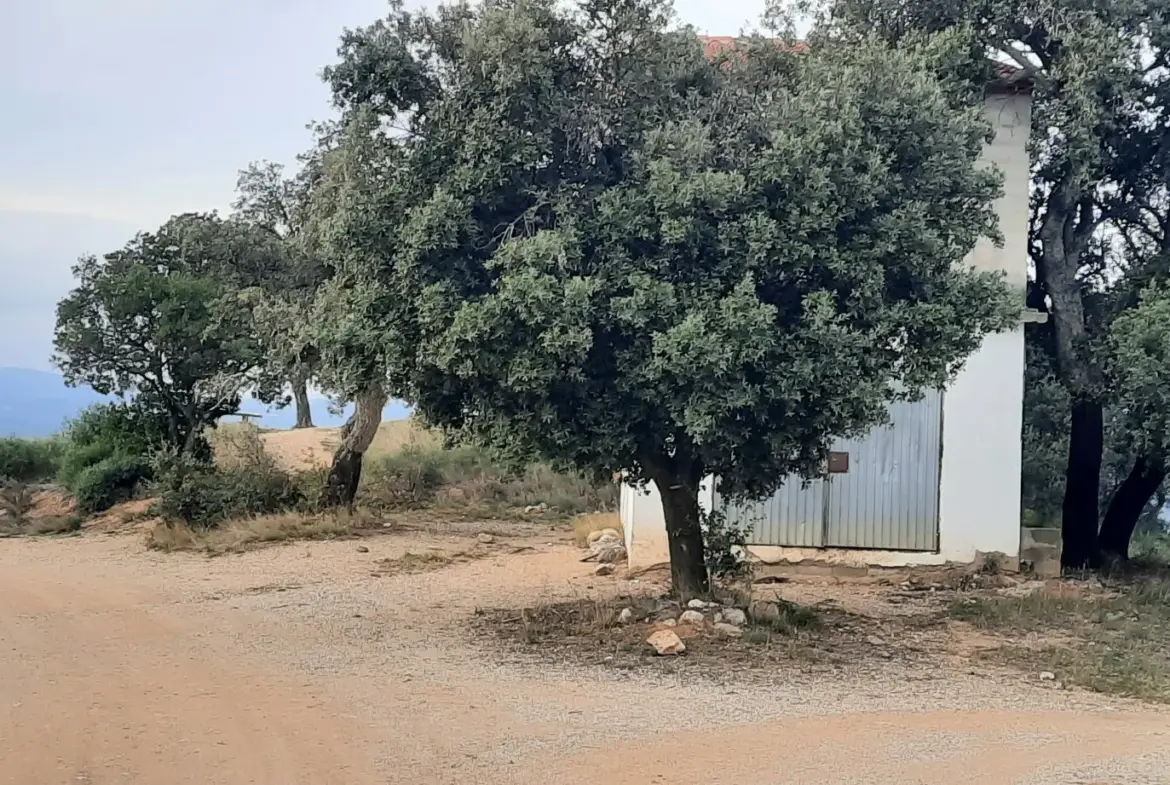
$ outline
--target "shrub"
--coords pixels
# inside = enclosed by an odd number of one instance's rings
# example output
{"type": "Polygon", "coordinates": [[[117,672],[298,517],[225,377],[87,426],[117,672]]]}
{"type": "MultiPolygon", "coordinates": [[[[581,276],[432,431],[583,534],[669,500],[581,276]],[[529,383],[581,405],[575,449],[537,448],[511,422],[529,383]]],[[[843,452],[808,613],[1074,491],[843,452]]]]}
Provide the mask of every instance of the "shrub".
{"type": "Polygon", "coordinates": [[[131,403],[96,404],[84,410],[68,426],[64,435],[64,447],[56,480],[76,493],[83,474],[90,468],[115,458],[130,459],[135,456],[141,459],[165,444],[165,427],[157,414],[143,411],[131,403]]]}
{"type": "Polygon", "coordinates": [[[4,520],[13,525],[18,526],[23,524],[26,516],[33,506],[33,499],[31,491],[26,484],[14,479],[0,479],[0,511],[3,515],[4,520]]]}
{"type": "Polygon", "coordinates": [[[435,505],[480,506],[496,509],[517,508],[544,503],[560,514],[568,515],[616,508],[619,488],[610,481],[594,482],[582,474],[559,472],[544,464],[534,464],[520,470],[512,470],[492,460],[486,452],[468,445],[447,449],[435,446],[411,445],[369,463],[365,471],[362,489],[362,500],[377,507],[394,509],[413,508],[435,505]]]}
{"type": "Polygon", "coordinates": [[[0,440],[0,479],[5,478],[21,482],[41,482],[52,478],[56,473],[62,450],[62,442],[57,439],[28,439],[6,438],[0,440]]]}
{"type": "Polygon", "coordinates": [[[74,490],[78,512],[89,514],[101,512],[133,497],[140,485],[151,480],[153,476],[151,464],[144,458],[120,455],[116,455],[105,459],[83,470],[77,478],[74,490]]]}
{"type": "Polygon", "coordinates": [[[159,497],[154,511],[168,523],[180,523],[198,529],[212,528],[227,520],[277,513],[299,508],[306,499],[294,476],[278,468],[266,458],[255,462],[242,463],[226,468],[173,461],[159,484],[159,497]]]}

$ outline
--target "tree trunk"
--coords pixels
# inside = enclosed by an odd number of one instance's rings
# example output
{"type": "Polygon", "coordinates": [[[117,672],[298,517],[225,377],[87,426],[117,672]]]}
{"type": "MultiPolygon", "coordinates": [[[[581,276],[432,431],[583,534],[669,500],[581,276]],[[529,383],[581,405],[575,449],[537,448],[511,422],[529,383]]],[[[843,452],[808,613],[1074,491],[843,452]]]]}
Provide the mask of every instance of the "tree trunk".
{"type": "Polygon", "coordinates": [[[1098,541],[1099,509],[1099,489],[1103,447],[1103,416],[1101,404],[1094,401],[1077,401],[1072,406],[1069,452],[1065,492],[1062,510],[1062,566],[1071,569],[1098,568],[1101,562],[1098,541]]]}
{"type": "Polygon", "coordinates": [[[389,397],[382,384],[375,384],[356,395],[354,412],[344,427],[342,442],[335,454],[323,494],[322,503],[330,507],[347,506],[352,507],[355,501],[361,474],[363,456],[377,434],[383,412],[389,397]]]}
{"type": "Polygon", "coordinates": [[[698,488],[701,477],[697,472],[681,472],[673,468],[662,467],[653,473],[653,478],[659,491],[662,502],[670,556],[672,588],[677,597],[684,602],[693,598],[707,596],[710,592],[709,574],[707,569],[698,498],[698,488]]]}
{"type": "Polygon", "coordinates": [[[1039,232],[1042,250],[1035,258],[1038,275],[1051,302],[1050,312],[1059,377],[1072,394],[1070,442],[1062,513],[1063,567],[1076,569],[1100,566],[1098,542],[1100,473],[1103,449],[1103,418],[1100,400],[1101,376],[1088,341],[1082,286],[1077,276],[1081,255],[1098,223],[1092,198],[1084,195],[1078,172],[1070,167],[1053,187],[1046,201],[1044,217],[1039,232]]]}
{"type": "Polygon", "coordinates": [[[1138,457],[1131,471],[1113,496],[1102,523],[1099,540],[1102,553],[1107,557],[1124,561],[1128,558],[1130,542],[1140,517],[1150,499],[1157,493],[1166,475],[1165,469],[1149,461],[1144,457],[1138,457]]]}
{"type": "Polygon", "coordinates": [[[292,384],[296,413],[296,420],[295,429],[312,428],[313,424],[311,406],[307,389],[307,380],[303,378],[299,378],[294,380],[292,384]]]}

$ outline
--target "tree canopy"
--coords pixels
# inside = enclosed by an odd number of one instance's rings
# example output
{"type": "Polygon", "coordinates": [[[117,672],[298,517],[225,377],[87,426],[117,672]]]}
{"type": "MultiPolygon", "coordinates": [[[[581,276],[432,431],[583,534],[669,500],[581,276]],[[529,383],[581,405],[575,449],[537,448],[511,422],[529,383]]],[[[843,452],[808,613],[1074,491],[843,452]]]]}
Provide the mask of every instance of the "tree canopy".
{"type": "Polygon", "coordinates": [[[153,233],[141,233],[121,250],[100,257],[85,257],[75,266],[76,288],[58,304],[54,361],[70,384],[86,383],[99,392],[134,399],[138,408],[159,413],[166,420],[168,441],[176,448],[191,450],[204,427],[237,410],[242,392],[253,382],[260,352],[245,312],[222,304],[236,297],[240,280],[257,280],[284,264],[284,250],[265,234],[213,215],[177,215],[153,233]]]}
{"type": "Polygon", "coordinates": [[[331,306],[322,351],[353,378],[384,378],[431,422],[507,454],[655,481],[663,496],[675,587],[685,595],[707,590],[697,498],[700,478],[715,473],[725,494],[766,495],[790,472],[816,473],[831,438],[862,433],[885,418],[888,402],[945,384],[985,335],[1014,321],[1020,307],[997,276],[972,271],[961,263],[979,238],[997,235],[992,204],[999,191],[999,173],[976,164],[990,131],[970,86],[936,76],[970,44],[954,34],[891,47],[873,40],[801,50],[759,37],[743,39],[735,51],[709,60],[693,30],[675,25],[667,4],[645,0],[586,0],[570,8],[547,0],[448,6],[415,15],[394,4],[386,20],[345,34],[339,63],[325,72],[346,122],[344,137],[330,159],[313,218],[337,271],[324,294],[331,306]]]}

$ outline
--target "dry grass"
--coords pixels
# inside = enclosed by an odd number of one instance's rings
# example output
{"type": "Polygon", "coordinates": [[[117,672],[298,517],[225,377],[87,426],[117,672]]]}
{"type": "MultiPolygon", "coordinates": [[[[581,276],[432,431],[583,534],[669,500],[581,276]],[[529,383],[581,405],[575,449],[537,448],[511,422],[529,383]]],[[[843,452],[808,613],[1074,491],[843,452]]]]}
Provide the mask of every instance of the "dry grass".
{"type": "Polygon", "coordinates": [[[258,546],[295,540],[316,540],[346,537],[373,525],[371,518],[359,512],[355,514],[343,513],[317,514],[286,513],[229,521],[210,529],[198,530],[182,525],[157,524],[147,532],[146,543],[148,547],[168,552],[177,551],[197,551],[214,555],[241,551],[258,546]]]}
{"type": "Polygon", "coordinates": [[[1170,571],[1162,569],[1106,579],[1104,586],[1095,580],[1083,584],[1074,582],[1057,583],[1025,596],[973,596],[956,598],[950,609],[950,616],[997,634],[1002,644],[981,656],[1035,673],[1049,671],[1066,686],[1077,686],[1096,691],[1160,702],[1170,703],[1170,571]]]}
{"type": "Polygon", "coordinates": [[[680,608],[668,599],[649,596],[625,596],[613,598],[591,598],[550,602],[519,609],[482,609],[476,612],[483,630],[493,636],[561,661],[570,660],[628,668],[658,664],[667,667],[695,667],[719,671],[767,669],[782,663],[800,662],[804,667],[828,666],[828,659],[819,657],[818,646],[828,645],[835,631],[816,610],[781,602],[778,618],[749,620],[740,638],[725,637],[714,629],[709,611],[703,624],[678,624],[670,627],[688,647],[683,657],[666,661],[656,656],[645,640],[656,630],[669,628],[660,619],[679,616],[680,608]],[[632,611],[633,620],[625,625],[618,620],[626,607],[632,611]]]}
{"type": "Polygon", "coordinates": [[[458,562],[468,561],[486,554],[475,555],[471,552],[464,551],[453,553],[435,549],[420,552],[407,551],[399,557],[379,559],[376,563],[377,568],[375,575],[382,576],[407,573],[411,574],[431,571],[443,568],[458,562]]]}
{"type": "Polygon", "coordinates": [[[614,511],[604,513],[588,513],[575,516],[572,521],[575,544],[579,547],[587,547],[589,535],[596,531],[601,531],[607,529],[614,529],[624,540],[624,533],[620,520],[620,515],[614,511]]]}
{"type": "MultiPolygon", "coordinates": [[[[262,431],[250,423],[228,423],[218,427],[210,435],[217,463],[228,466],[233,459],[233,447],[239,433],[251,431],[259,434],[267,451],[283,470],[296,472],[316,469],[329,464],[341,438],[341,428],[330,427],[277,431],[262,431]]],[[[435,447],[441,443],[440,435],[419,426],[412,418],[383,422],[367,454],[367,458],[375,459],[409,447],[435,447]]]]}

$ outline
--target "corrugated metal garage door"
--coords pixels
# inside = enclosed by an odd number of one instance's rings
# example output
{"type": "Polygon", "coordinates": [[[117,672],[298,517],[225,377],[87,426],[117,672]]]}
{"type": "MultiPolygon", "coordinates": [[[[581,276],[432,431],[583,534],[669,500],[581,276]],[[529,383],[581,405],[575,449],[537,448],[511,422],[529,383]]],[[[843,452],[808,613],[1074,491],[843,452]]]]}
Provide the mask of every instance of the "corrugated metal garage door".
{"type": "Polygon", "coordinates": [[[833,452],[848,454],[848,469],[802,486],[800,478],[791,476],[774,496],[765,502],[735,506],[716,499],[716,509],[722,509],[730,522],[751,527],[750,544],[795,547],[827,547],[917,551],[937,551],[942,418],[942,393],[934,390],[918,402],[893,404],[890,424],[876,429],[861,439],[835,442],[833,452]]]}

